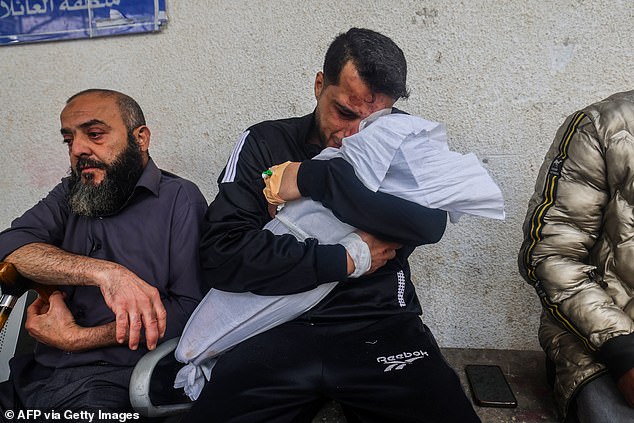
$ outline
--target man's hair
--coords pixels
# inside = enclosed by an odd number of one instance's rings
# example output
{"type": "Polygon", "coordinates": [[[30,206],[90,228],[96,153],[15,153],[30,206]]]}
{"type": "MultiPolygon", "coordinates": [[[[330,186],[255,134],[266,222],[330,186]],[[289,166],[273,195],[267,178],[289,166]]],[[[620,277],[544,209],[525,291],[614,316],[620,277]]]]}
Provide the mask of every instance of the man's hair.
{"type": "Polygon", "coordinates": [[[341,70],[348,61],[352,61],[362,79],[373,93],[379,93],[387,95],[396,100],[400,98],[407,98],[409,94],[406,84],[407,68],[405,57],[402,51],[390,38],[372,30],[360,28],[352,28],[345,33],[341,33],[333,41],[326,52],[323,69],[326,84],[338,85],[341,70]]]}
{"type": "Polygon", "coordinates": [[[66,102],[66,105],[76,98],[86,94],[97,94],[106,97],[115,97],[120,113],[128,131],[129,132],[142,125],[146,125],[145,117],[138,103],[134,99],[127,95],[117,91],[105,89],[87,89],[76,94],[70,97],[66,102]]]}

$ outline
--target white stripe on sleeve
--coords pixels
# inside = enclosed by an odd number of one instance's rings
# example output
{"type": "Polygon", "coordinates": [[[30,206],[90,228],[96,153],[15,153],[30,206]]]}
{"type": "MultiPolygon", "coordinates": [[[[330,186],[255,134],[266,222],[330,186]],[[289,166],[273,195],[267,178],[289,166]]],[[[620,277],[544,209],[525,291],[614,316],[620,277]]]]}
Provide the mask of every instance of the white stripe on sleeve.
{"type": "Polygon", "coordinates": [[[246,139],[250,131],[247,130],[241,134],[233,149],[232,153],[229,159],[225,169],[225,173],[221,183],[233,182],[235,178],[237,166],[239,155],[246,139]]]}

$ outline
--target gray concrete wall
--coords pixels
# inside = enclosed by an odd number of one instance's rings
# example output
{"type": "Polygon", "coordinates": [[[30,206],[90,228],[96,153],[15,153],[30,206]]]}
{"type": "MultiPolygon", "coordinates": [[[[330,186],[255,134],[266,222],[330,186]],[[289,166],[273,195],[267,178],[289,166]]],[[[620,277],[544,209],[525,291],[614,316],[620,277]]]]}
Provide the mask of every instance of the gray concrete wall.
{"type": "Polygon", "coordinates": [[[169,23],[163,33],[133,36],[0,47],[0,228],[4,226],[43,196],[67,172],[67,156],[59,134],[58,115],[67,96],[91,86],[118,89],[135,97],[144,109],[153,133],[151,151],[159,166],[195,181],[210,201],[217,191],[215,182],[240,131],[259,120],[305,114],[314,108],[312,85],[329,41],[338,33],[352,26],[369,27],[391,36],[404,50],[408,59],[411,99],[397,104],[410,113],[446,122],[453,150],[476,153],[500,185],[507,201],[507,219],[503,222],[468,217],[450,227],[440,244],[419,249],[412,257],[413,276],[418,285],[426,322],[435,331],[442,346],[535,349],[539,305],[531,288],[523,282],[516,271],[516,253],[521,240],[521,224],[539,166],[557,127],[566,115],[587,104],[632,87],[634,63],[634,5],[631,1],[544,0],[498,1],[472,0],[292,1],[218,1],[168,0],[169,23]]]}

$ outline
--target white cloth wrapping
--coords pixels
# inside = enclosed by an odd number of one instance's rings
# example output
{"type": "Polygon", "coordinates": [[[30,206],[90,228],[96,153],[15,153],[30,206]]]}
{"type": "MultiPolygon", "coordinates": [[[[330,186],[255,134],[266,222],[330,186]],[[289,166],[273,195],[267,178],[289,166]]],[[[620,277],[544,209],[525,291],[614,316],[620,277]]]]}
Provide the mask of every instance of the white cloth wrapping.
{"type": "MultiPolygon", "coordinates": [[[[501,192],[473,154],[462,155],[448,150],[444,125],[405,114],[387,114],[380,112],[362,122],[361,132],[344,139],[341,149],[327,148],[314,158],[323,160],[340,157],[352,164],[359,179],[371,190],[385,192],[417,203],[424,206],[448,211],[452,222],[456,222],[462,213],[498,219],[504,219],[504,206],[501,192]]],[[[217,356],[244,340],[297,317],[317,304],[339,283],[331,282],[309,291],[291,295],[273,296],[262,296],[251,293],[232,293],[211,289],[189,319],[175,352],[176,360],[187,364],[177,374],[174,387],[184,387],[186,394],[195,401],[210,376],[217,356]]],[[[276,234],[291,233],[301,241],[309,237],[317,238],[321,244],[343,244],[350,251],[359,249],[359,243],[368,248],[354,232],[355,228],[340,221],[323,205],[308,198],[287,203],[265,228],[276,234]]],[[[370,263],[362,248],[353,255],[356,264],[367,270],[370,263]]]]}

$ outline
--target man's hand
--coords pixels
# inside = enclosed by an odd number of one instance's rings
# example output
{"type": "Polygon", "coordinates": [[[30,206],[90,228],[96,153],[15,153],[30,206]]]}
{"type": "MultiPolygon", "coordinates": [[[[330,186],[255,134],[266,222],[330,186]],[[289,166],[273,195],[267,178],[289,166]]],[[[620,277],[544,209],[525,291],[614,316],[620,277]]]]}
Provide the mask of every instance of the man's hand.
{"type": "Polygon", "coordinates": [[[95,334],[93,329],[87,338],[100,339],[100,344],[106,344],[110,329],[114,339],[116,330],[116,342],[121,344],[126,341],[129,327],[129,347],[134,350],[138,348],[141,328],[145,327],[146,344],[149,350],[154,349],[159,338],[164,335],[166,327],[166,312],[157,289],[147,283],[125,267],[116,263],[70,253],[52,245],[41,243],[31,243],[17,249],[4,260],[13,263],[22,276],[42,284],[64,286],[98,286],[108,307],[112,310],[116,317],[116,325],[95,334]]]}
{"type": "Polygon", "coordinates": [[[108,271],[101,274],[99,278],[99,286],[106,303],[116,316],[116,341],[124,344],[129,328],[129,349],[136,350],[139,344],[142,328],[145,328],[146,343],[149,350],[153,350],[156,346],[159,338],[165,335],[167,314],[160,298],[159,291],[147,283],[123,266],[116,265],[108,271]]]}
{"type": "Polygon", "coordinates": [[[390,260],[394,258],[396,254],[396,250],[402,247],[402,245],[394,242],[385,241],[378,238],[373,235],[358,229],[357,233],[368,246],[370,250],[371,258],[371,267],[366,274],[372,273],[384,265],[390,260]]]}
{"type": "Polygon", "coordinates": [[[39,297],[27,308],[27,318],[25,323],[25,327],[30,335],[38,341],[53,347],[66,351],[72,351],[74,347],[73,341],[76,336],[76,332],[80,329],[66,305],[60,291],[55,291],[50,295],[48,303],[39,297]]]}
{"type": "Polygon", "coordinates": [[[298,170],[301,164],[300,162],[285,162],[285,163],[271,167],[271,176],[265,179],[265,185],[264,194],[270,204],[277,205],[282,204],[285,202],[295,200],[301,198],[297,183],[297,178],[298,170]]]}
{"type": "Polygon", "coordinates": [[[617,385],[620,391],[623,395],[626,401],[630,407],[634,408],[634,367],[621,376],[618,381],[617,385]]]}
{"type": "Polygon", "coordinates": [[[301,194],[298,189],[297,180],[298,171],[301,164],[300,162],[291,162],[286,168],[283,173],[280,187],[278,195],[286,201],[290,201],[295,200],[301,198],[301,194]]]}
{"type": "Polygon", "coordinates": [[[58,291],[54,291],[49,298],[49,303],[40,298],[36,299],[27,310],[27,319],[24,327],[36,340],[52,347],[71,352],[86,351],[116,345],[115,336],[115,322],[93,327],[82,327],[76,323],[64,300],[64,296],[58,291]]]}

